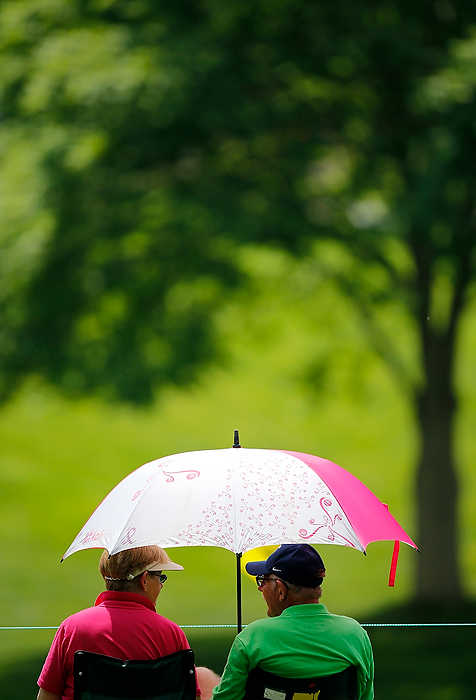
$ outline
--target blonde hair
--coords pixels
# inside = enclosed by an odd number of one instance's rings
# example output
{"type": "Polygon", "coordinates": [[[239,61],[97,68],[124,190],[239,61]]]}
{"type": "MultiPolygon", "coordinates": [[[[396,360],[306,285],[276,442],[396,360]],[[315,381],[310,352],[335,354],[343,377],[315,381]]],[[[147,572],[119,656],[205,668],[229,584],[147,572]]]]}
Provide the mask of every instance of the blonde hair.
{"type": "Polygon", "coordinates": [[[135,577],[147,570],[147,566],[162,561],[165,565],[168,560],[166,552],[161,548],[156,545],[145,546],[129,549],[110,556],[107,550],[102,553],[99,564],[99,571],[101,575],[105,580],[107,590],[124,591],[135,591],[138,587],[135,577]]]}

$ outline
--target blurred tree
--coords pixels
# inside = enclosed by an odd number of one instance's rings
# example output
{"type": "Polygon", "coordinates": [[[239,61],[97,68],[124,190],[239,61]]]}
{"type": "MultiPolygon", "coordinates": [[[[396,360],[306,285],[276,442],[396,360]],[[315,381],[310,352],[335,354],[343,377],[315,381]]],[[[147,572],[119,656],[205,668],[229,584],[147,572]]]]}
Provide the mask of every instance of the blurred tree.
{"type": "Polygon", "coordinates": [[[1,228],[2,258],[0,354],[2,394],[6,397],[23,375],[38,372],[70,393],[100,389],[105,396],[141,403],[149,401],[157,384],[189,381],[202,362],[213,354],[209,316],[221,298],[223,285],[237,280],[213,213],[181,193],[182,172],[194,167],[182,154],[187,143],[186,94],[188,78],[180,65],[175,65],[161,39],[166,29],[152,6],[149,12],[144,3],[78,2],[66,3],[49,0],[4,3],[0,11],[0,42],[6,69],[2,82],[2,195],[5,217],[1,228]]]}
{"type": "Polygon", "coordinates": [[[258,0],[253,3],[183,0],[167,4],[144,0],[18,0],[3,3],[0,13],[3,179],[6,218],[0,233],[4,250],[0,294],[0,357],[4,397],[26,373],[39,372],[66,389],[82,391],[100,387],[122,399],[146,401],[160,382],[189,380],[196,365],[214,354],[209,319],[226,286],[240,280],[233,263],[233,246],[244,241],[279,246],[304,256],[319,242],[319,268],[334,278],[354,302],[374,344],[413,403],[421,440],[417,485],[419,558],[416,594],[427,599],[462,596],[457,533],[457,483],[453,444],[453,425],[457,406],[453,382],[458,325],[475,275],[474,193],[476,36],[467,30],[476,19],[476,8],[446,0],[310,3],[297,0],[258,0]],[[385,305],[397,299],[412,325],[414,346],[420,349],[419,371],[409,359],[408,342],[385,325],[385,305]]]}

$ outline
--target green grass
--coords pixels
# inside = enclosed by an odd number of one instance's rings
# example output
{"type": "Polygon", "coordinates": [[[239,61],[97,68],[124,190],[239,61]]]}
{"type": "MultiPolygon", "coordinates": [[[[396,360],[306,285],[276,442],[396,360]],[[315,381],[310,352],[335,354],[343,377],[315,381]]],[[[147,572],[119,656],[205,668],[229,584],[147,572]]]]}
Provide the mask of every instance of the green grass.
{"type": "MultiPolygon", "coordinates": [[[[228,352],[228,364],[207,370],[196,384],[184,390],[167,388],[149,411],[106,405],[93,399],[66,400],[32,379],[0,413],[0,471],[2,564],[0,582],[0,625],[55,626],[67,615],[90,604],[102,587],[97,570],[98,551],[79,552],[60,565],[59,559],[97,503],[123,476],[146,461],[174,452],[231,446],[234,428],[240,428],[241,443],[247,447],[276,447],[308,452],[332,459],[364,481],[389,507],[410,535],[415,537],[414,468],[417,446],[411,409],[382,364],[367,348],[366,340],[347,307],[331,289],[321,290],[318,307],[301,268],[290,267],[285,286],[278,284],[283,264],[273,259],[254,295],[240,294],[217,319],[221,345],[228,352]]],[[[370,623],[377,610],[402,607],[410,597],[417,553],[402,546],[395,590],[386,586],[392,543],[371,543],[366,557],[347,548],[332,546],[320,548],[328,569],[323,602],[334,612],[351,615],[370,623]]],[[[172,573],[160,599],[160,611],[183,625],[235,622],[235,562],[231,552],[208,548],[171,550],[171,555],[185,565],[185,572],[172,573]]],[[[469,313],[462,329],[457,380],[461,399],[457,430],[457,448],[462,486],[461,505],[461,557],[468,594],[476,596],[476,513],[474,508],[476,439],[473,428],[476,405],[476,381],[472,360],[476,346],[476,328],[469,313]]],[[[20,679],[32,685],[53,633],[41,631],[0,631],[0,697],[28,697],[20,679]]],[[[394,644],[396,673],[401,674],[413,658],[418,659],[423,640],[405,648],[409,635],[382,634],[382,668],[391,673],[384,659],[392,656],[390,647],[394,644]]],[[[222,664],[231,633],[194,632],[189,635],[197,640],[199,660],[222,664]]],[[[244,623],[265,613],[254,583],[243,579],[244,623]]],[[[446,685],[431,698],[466,699],[466,695],[446,695],[446,685]]],[[[408,692],[402,695],[378,694],[382,698],[427,696],[408,692]]],[[[451,645],[467,637],[455,633],[451,645]]]]}
{"type": "MultiPolygon", "coordinates": [[[[374,652],[376,698],[390,700],[474,700],[474,652],[476,641],[476,627],[432,628],[368,628],[374,652]]],[[[0,697],[12,700],[23,700],[34,695],[33,689],[43,661],[43,653],[38,651],[20,655],[0,667],[0,697]]],[[[186,630],[198,664],[207,666],[221,673],[234,635],[233,630],[186,630]]],[[[403,606],[386,609],[372,615],[373,621],[406,622],[424,620],[448,621],[476,619],[476,604],[468,604],[456,611],[451,605],[443,610],[403,606]]],[[[32,633],[41,636],[41,641],[46,649],[51,637],[44,632],[32,633]]],[[[19,632],[12,635],[25,635],[19,632]]]]}

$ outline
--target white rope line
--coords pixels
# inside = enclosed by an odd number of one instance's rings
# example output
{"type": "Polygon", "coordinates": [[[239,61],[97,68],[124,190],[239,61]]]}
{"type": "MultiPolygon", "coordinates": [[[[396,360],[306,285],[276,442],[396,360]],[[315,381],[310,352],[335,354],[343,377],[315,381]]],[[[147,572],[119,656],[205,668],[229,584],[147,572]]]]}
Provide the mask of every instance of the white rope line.
{"type": "Polygon", "coordinates": [[[471,622],[467,623],[362,623],[361,626],[364,627],[372,627],[376,628],[381,627],[410,627],[417,628],[440,627],[457,627],[472,626],[476,626],[476,622],[471,622]]]}
{"type": "MultiPolygon", "coordinates": [[[[472,627],[476,626],[476,622],[461,623],[457,622],[455,623],[362,623],[361,627],[380,628],[411,628],[448,627],[472,627]]],[[[179,625],[184,629],[227,629],[236,628],[236,623],[232,624],[219,624],[179,625]]],[[[0,626],[0,631],[17,630],[23,631],[32,630],[56,630],[59,626],[0,626]]],[[[243,624],[243,628],[247,626],[243,624]]]]}

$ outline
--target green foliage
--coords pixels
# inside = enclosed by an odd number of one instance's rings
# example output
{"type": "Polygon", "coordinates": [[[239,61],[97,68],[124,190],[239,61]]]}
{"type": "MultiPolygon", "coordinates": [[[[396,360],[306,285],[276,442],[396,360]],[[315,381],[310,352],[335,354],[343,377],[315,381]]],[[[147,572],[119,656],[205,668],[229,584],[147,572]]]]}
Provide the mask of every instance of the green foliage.
{"type": "Polygon", "coordinates": [[[155,22],[137,26],[126,7],[120,23],[107,14],[112,6],[72,4],[66,9],[54,2],[4,3],[0,44],[8,68],[2,86],[6,107],[3,129],[3,173],[8,214],[1,232],[5,275],[0,292],[1,339],[0,354],[2,394],[8,395],[21,376],[38,371],[71,394],[101,388],[105,396],[140,402],[150,400],[156,384],[189,382],[197,365],[213,355],[209,316],[223,295],[223,284],[235,281],[227,247],[216,240],[217,227],[212,213],[180,193],[182,174],[194,167],[191,159],[179,158],[174,166],[169,152],[175,149],[163,130],[175,114],[166,114],[174,101],[182,102],[179,68],[169,71],[170,56],[156,44],[164,29],[155,22]]]}
{"type": "Polygon", "coordinates": [[[392,347],[393,339],[374,322],[375,304],[398,298],[420,334],[445,335],[457,317],[473,271],[472,186],[473,113],[473,37],[466,28],[476,17],[467,6],[463,22],[448,3],[399,4],[287,3],[220,4],[208,1],[160,6],[153,2],[58,2],[51,0],[5,1],[0,11],[0,50],[5,68],[0,85],[4,106],[1,141],[6,219],[0,230],[6,273],[0,291],[0,378],[5,397],[23,376],[37,372],[72,394],[100,390],[106,397],[150,402],[156,386],[192,379],[196,368],[215,356],[212,316],[228,286],[241,279],[235,265],[240,241],[264,242],[302,253],[319,241],[336,240],[352,258],[346,267],[327,265],[363,315],[374,343],[411,391],[426,381],[392,347]]]}

